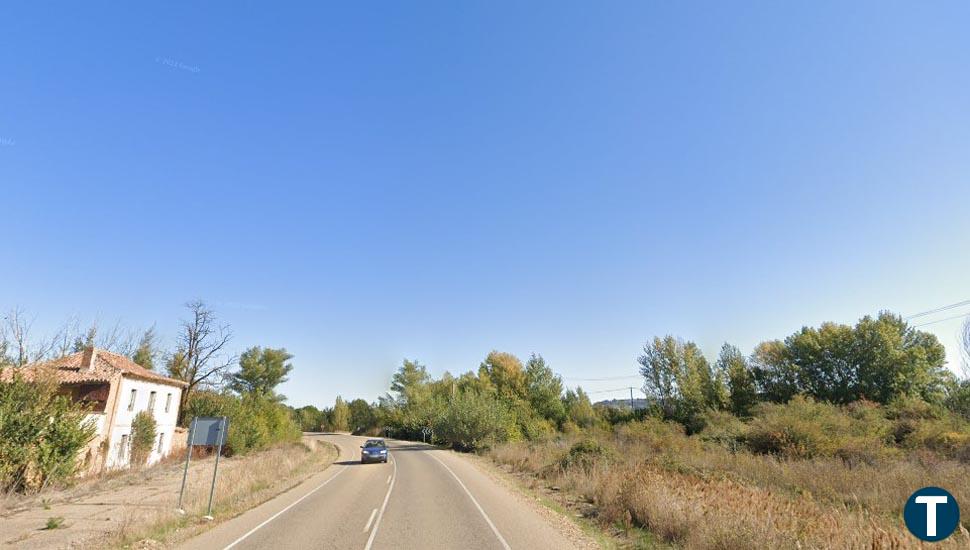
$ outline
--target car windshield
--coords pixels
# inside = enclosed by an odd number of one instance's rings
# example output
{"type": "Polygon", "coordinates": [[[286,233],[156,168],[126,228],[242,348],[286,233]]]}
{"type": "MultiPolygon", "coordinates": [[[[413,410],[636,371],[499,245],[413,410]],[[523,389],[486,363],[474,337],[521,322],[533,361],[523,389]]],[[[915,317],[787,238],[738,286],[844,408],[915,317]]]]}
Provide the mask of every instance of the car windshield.
{"type": "Polygon", "coordinates": [[[385,447],[385,442],[382,440],[368,440],[364,445],[365,448],[370,448],[374,447],[383,448],[385,447]]]}

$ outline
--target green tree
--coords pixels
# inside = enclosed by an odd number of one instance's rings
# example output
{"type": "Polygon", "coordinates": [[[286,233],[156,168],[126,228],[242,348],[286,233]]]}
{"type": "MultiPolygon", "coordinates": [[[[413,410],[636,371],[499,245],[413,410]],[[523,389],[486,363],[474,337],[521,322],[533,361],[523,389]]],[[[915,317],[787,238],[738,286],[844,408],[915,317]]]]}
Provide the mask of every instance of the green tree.
{"type": "Polygon", "coordinates": [[[675,420],[685,425],[691,433],[702,428],[703,413],[710,409],[721,409],[725,404],[726,392],[720,379],[715,377],[710,365],[694,342],[686,342],[669,335],[662,339],[655,337],[652,343],[644,346],[643,354],[637,358],[641,366],[640,371],[645,381],[644,392],[655,400],[664,418],[675,420]]]}
{"type": "Polygon", "coordinates": [[[396,394],[395,401],[402,406],[415,403],[425,397],[427,393],[427,386],[431,379],[425,367],[416,361],[412,361],[405,359],[399,370],[393,375],[390,390],[396,394]]]}
{"type": "Polygon", "coordinates": [[[526,399],[526,376],[521,361],[511,353],[492,351],[481,364],[479,370],[479,378],[489,383],[500,397],[511,399],[526,399]]]}
{"type": "Polygon", "coordinates": [[[293,412],[295,419],[302,432],[313,432],[320,431],[324,420],[322,411],[311,405],[295,409],[293,412]]]}
{"type": "Polygon", "coordinates": [[[563,386],[561,378],[548,367],[541,355],[533,353],[526,363],[525,372],[525,385],[529,403],[536,414],[558,424],[564,421],[566,417],[566,411],[562,400],[563,386]]]}
{"type": "Polygon", "coordinates": [[[475,391],[459,392],[450,399],[434,426],[436,438],[446,441],[457,450],[470,451],[486,449],[497,443],[515,439],[518,434],[514,416],[508,405],[495,396],[475,391]]]}
{"type": "Polygon", "coordinates": [[[277,401],[285,400],[285,396],[279,395],[275,392],[276,387],[287,380],[287,376],[294,367],[288,362],[293,356],[284,349],[262,348],[256,346],[247,350],[240,356],[239,363],[240,370],[232,375],[231,389],[239,393],[251,393],[277,401]]]}
{"type": "Polygon", "coordinates": [[[365,433],[376,426],[376,416],[374,411],[370,404],[363,399],[357,398],[350,402],[348,406],[349,412],[349,428],[355,433],[365,433]]]}
{"type": "Polygon", "coordinates": [[[157,345],[157,338],[154,326],[145,331],[132,357],[133,362],[149,370],[154,370],[155,366],[155,362],[159,353],[157,345]]]}
{"type": "Polygon", "coordinates": [[[752,408],[758,401],[758,396],[754,378],[748,366],[746,358],[739,349],[726,343],[722,347],[715,368],[721,377],[727,381],[729,406],[733,414],[742,417],[748,417],[752,408]]]}
{"type": "Polygon", "coordinates": [[[94,323],[88,330],[83,338],[79,334],[74,341],[72,350],[75,354],[81,352],[87,349],[91,349],[95,347],[97,335],[97,327],[94,323]]]}
{"type": "Polygon", "coordinates": [[[937,404],[942,403],[955,381],[951,373],[945,369],[945,350],[934,335],[913,329],[899,316],[884,311],[877,317],[864,316],[854,327],[828,322],[817,328],[805,327],[782,342],[774,341],[758,345],[752,358],[754,376],[767,399],[783,403],[797,394],[805,394],[820,400],[841,404],[865,399],[885,404],[899,397],[916,397],[937,404]]]}
{"type": "Polygon", "coordinates": [[[798,367],[789,360],[785,343],[779,340],[771,340],[759,344],[753,352],[750,361],[753,376],[761,394],[767,401],[779,403],[787,402],[801,391],[798,367]]]}
{"type": "Polygon", "coordinates": [[[192,399],[185,407],[187,417],[200,416],[227,416],[229,420],[229,431],[226,445],[223,450],[226,457],[266,448],[275,444],[297,441],[300,436],[300,429],[291,412],[286,406],[261,396],[251,393],[236,395],[226,392],[216,392],[208,390],[196,391],[192,399]]]}
{"type": "Polygon", "coordinates": [[[87,412],[85,408],[58,394],[58,385],[52,380],[26,381],[16,372],[9,380],[0,382],[0,489],[35,493],[52,481],[69,478],[77,470],[79,454],[95,435],[96,427],[92,422],[85,420],[87,412]]]}
{"type": "Polygon", "coordinates": [[[596,424],[598,417],[594,408],[586,392],[579,386],[575,391],[567,389],[563,398],[564,406],[566,410],[568,419],[579,427],[588,428],[596,424]]]}
{"type": "Polygon", "coordinates": [[[139,467],[144,466],[155,444],[157,435],[156,430],[157,424],[152,414],[148,411],[139,411],[132,420],[132,425],[130,437],[130,462],[131,466],[139,467]]]}
{"type": "Polygon", "coordinates": [[[350,415],[350,409],[346,402],[338,395],[335,402],[331,415],[331,428],[335,431],[349,431],[350,415]]]}

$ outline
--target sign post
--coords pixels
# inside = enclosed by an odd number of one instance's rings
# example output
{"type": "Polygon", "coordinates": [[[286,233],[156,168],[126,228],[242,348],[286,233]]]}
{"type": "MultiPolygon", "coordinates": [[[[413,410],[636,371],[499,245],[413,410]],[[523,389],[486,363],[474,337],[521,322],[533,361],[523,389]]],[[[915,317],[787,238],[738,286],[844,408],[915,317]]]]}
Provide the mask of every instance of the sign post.
{"type": "Polygon", "coordinates": [[[219,461],[228,430],[228,418],[224,416],[220,418],[221,422],[217,425],[216,432],[216,437],[218,441],[218,445],[214,468],[212,481],[209,498],[207,514],[204,518],[209,520],[213,520],[212,513],[212,503],[214,492],[219,461]]]}
{"type": "Polygon", "coordinates": [[[227,438],[228,430],[228,417],[193,417],[187,442],[187,451],[185,467],[183,473],[183,478],[178,501],[178,513],[185,514],[182,505],[188,470],[193,446],[198,445],[217,447],[216,457],[207,510],[207,515],[203,518],[212,520],[212,504],[220,455],[227,438]]]}
{"type": "Polygon", "coordinates": [[[422,427],[422,440],[423,442],[427,442],[426,437],[433,434],[433,432],[432,428],[428,427],[424,427],[423,429],[422,427]]]}
{"type": "Polygon", "coordinates": [[[187,441],[187,452],[185,465],[183,473],[183,478],[179,495],[177,510],[180,514],[185,514],[185,511],[182,507],[182,503],[185,487],[188,469],[192,453],[192,442],[196,424],[196,418],[193,418],[190,428],[187,441]]]}

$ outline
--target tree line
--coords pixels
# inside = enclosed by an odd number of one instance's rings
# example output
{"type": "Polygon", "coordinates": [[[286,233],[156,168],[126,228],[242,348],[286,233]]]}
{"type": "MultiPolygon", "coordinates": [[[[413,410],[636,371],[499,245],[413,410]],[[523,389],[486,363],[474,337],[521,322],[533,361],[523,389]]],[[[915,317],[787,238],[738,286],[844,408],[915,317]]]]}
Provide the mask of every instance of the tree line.
{"type": "MultiPolygon", "coordinates": [[[[671,335],[656,337],[646,342],[636,360],[638,374],[642,377],[647,406],[639,410],[594,406],[582,388],[568,389],[540,354],[532,354],[524,363],[513,354],[492,350],[476,369],[457,375],[447,372],[435,379],[419,361],[405,360],[392,378],[388,393],[373,404],[359,398],[348,402],[339,397],[333,407],[320,409],[309,405],[293,411],[303,430],[334,430],[420,440],[428,428],[436,441],[463,450],[483,449],[503,441],[535,439],[648,417],[680,424],[687,434],[702,432],[711,417],[721,412],[745,421],[765,404],[787,404],[797,399],[842,406],[860,402],[888,405],[908,399],[946,410],[970,420],[970,378],[961,380],[946,368],[944,348],[934,335],[918,330],[897,315],[885,311],[874,317],[866,315],[853,325],[825,323],[818,327],[805,327],[782,340],[764,341],[748,354],[727,343],[713,362],[707,359],[696,343],[671,335]]],[[[964,346],[970,355],[970,325],[968,321],[964,346]]]]}

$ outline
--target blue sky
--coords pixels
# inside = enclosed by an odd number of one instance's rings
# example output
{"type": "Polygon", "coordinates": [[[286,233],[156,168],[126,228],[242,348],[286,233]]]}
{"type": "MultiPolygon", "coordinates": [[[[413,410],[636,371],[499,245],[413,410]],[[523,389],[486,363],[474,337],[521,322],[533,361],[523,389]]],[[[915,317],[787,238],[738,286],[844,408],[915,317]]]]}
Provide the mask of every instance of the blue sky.
{"type": "MultiPolygon", "coordinates": [[[[883,309],[909,314],[970,298],[970,56],[970,7],[966,3],[818,2],[797,6],[768,3],[581,2],[352,4],[167,3],[153,7],[66,3],[56,9],[22,1],[0,7],[0,164],[6,268],[0,271],[0,307],[23,306],[35,319],[35,332],[49,331],[69,315],[139,328],[155,323],[170,344],[185,300],[203,297],[235,328],[234,346],[286,346],[297,368],[283,390],[294,404],[329,404],[335,396],[377,398],[403,357],[420,359],[436,374],[474,369],[490,349],[542,354],[557,371],[578,379],[633,375],[640,345],[654,335],[673,333],[696,341],[712,355],[725,340],[744,348],[826,320],[848,322],[883,309]]],[[[952,363],[957,361],[956,320],[926,326],[944,340],[952,363]]],[[[631,380],[583,383],[594,392],[637,383],[631,380]]]]}

